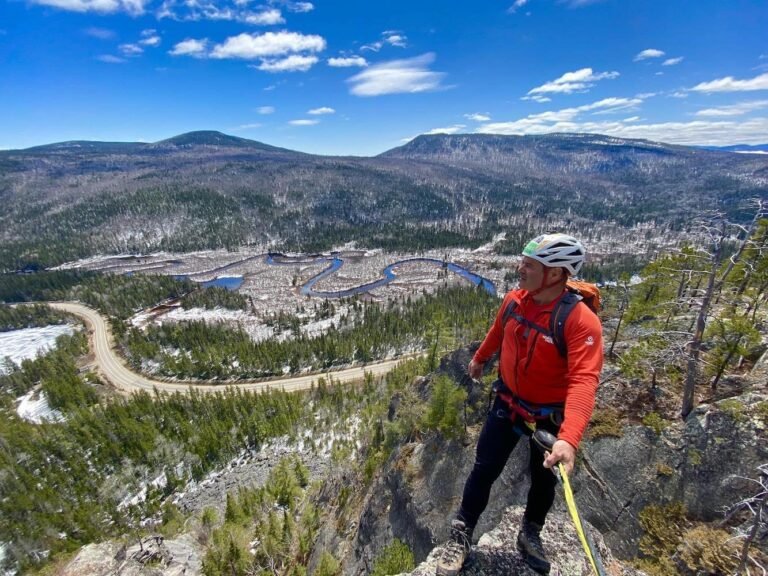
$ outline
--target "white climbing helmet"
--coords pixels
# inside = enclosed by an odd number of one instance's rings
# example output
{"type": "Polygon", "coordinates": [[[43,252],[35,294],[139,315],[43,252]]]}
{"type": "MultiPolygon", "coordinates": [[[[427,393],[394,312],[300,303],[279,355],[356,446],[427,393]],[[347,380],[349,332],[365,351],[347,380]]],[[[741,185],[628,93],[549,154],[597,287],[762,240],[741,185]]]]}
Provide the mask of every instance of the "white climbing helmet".
{"type": "Polygon", "coordinates": [[[521,254],[534,259],[549,267],[561,267],[566,269],[572,276],[576,276],[582,267],[586,251],[583,245],[575,238],[565,234],[556,233],[541,235],[528,242],[521,254]]]}

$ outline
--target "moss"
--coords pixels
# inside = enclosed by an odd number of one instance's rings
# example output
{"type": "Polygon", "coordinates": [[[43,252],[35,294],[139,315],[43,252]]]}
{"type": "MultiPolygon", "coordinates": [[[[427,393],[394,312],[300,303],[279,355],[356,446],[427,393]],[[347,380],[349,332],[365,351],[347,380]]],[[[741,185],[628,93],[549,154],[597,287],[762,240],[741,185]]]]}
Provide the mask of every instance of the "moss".
{"type": "Polygon", "coordinates": [[[685,509],[682,503],[677,502],[665,506],[651,505],[643,509],[639,514],[640,524],[644,531],[639,543],[640,550],[649,560],[658,564],[671,557],[680,543],[687,523],[685,515],[685,509]]]}
{"type": "Polygon", "coordinates": [[[701,573],[712,574],[733,574],[738,564],[739,550],[738,542],[732,538],[726,531],[704,525],[699,525],[686,532],[679,550],[679,557],[689,570],[697,574],[701,573]]]}
{"type": "Polygon", "coordinates": [[[631,564],[636,568],[649,576],[676,576],[678,573],[677,568],[671,558],[663,558],[658,561],[645,558],[632,561],[631,564]]]}
{"type": "Polygon", "coordinates": [[[746,407],[742,402],[734,399],[730,399],[720,402],[718,406],[721,410],[728,415],[738,424],[747,420],[746,407]]]}
{"type": "Polygon", "coordinates": [[[760,420],[766,425],[768,425],[768,401],[762,401],[755,405],[755,413],[756,417],[760,420]]]}
{"type": "Polygon", "coordinates": [[[670,466],[660,461],[657,465],[657,475],[662,476],[669,477],[674,474],[674,469],[670,466]]]}
{"type": "Polygon", "coordinates": [[[642,422],[644,425],[654,430],[657,435],[660,435],[664,429],[670,425],[669,421],[664,419],[661,415],[656,412],[650,412],[643,417],[642,422]]]}
{"type": "Polygon", "coordinates": [[[702,454],[698,449],[694,448],[690,448],[688,452],[688,463],[692,466],[697,466],[701,465],[702,461],[702,454]]]}
{"type": "Polygon", "coordinates": [[[589,437],[594,439],[602,437],[619,437],[623,436],[623,424],[620,413],[616,410],[611,408],[602,408],[594,411],[589,429],[589,437]]]}

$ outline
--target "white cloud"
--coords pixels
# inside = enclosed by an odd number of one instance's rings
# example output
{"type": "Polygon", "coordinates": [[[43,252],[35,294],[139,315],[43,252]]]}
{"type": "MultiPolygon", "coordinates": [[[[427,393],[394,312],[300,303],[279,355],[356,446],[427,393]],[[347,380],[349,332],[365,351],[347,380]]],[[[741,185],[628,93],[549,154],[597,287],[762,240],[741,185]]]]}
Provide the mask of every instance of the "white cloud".
{"type": "Polygon", "coordinates": [[[116,64],[123,63],[127,60],[111,55],[100,55],[95,58],[98,60],[105,63],[116,64]]]}
{"type": "Polygon", "coordinates": [[[675,92],[670,95],[675,98],[682,99],[688,98],[688,94],[684,92],[678,91],[675,92]]]}
{"type": "Polygon", "coordinates": [[[319,59],[315,56],[311,55],[292,54],[283,58],[277,59],[263,59],[259,65],[254,67],[260,70],[270,72],[292,72],[299,71],[304,72],[310,69],[313,65],[317,63],[319,59]]]}
{"type": "Polygon", "coordinates": [[[169,53],[174,56],[183,56],[181,55],[196,57],[205,57],[207,49],[208,41],[207,39],[198,40],[196,39],[187,39],[178,43],[177,43],[169,53]]]}
{"type": "Polygon", "coordinates": [[[428,68],[435,58],[434,53],[428,53],[414,58],[385,62],[371,66],[346,81],[352,85],[350,92],[358,96],[375,96],[387,94],[424,92],[437,90],[441,88],[441,82],[446,74],[439,72],[434,72],[428,68]]]}
{"type": "Polygon", "coordinates": [[[466,126],[462,124],[457,124],[447,127],[439,128],[435,128],[423,133],[423,134],[427,135],[442,134],[453,134],[461,132],[466,126]]]}
{"type": "Polygon", "coordinates": [[[638,116],[631,116],[633,117],[626,118],[622,120],[623,122],[627,123],[636,122],[640,120],[641,118],[638,116]]]}
{"type": "Polygon", "coordinates": [[[407,46],[407,37],[403,35],[399,34],[392,34],[387,36],[384,41],[389,44],[394,46],[406,48],[407,46]]]}
{"type": "Polygon", "coordinates": [[[728,92],[745,91],[768,90],[768,72],[751,79],[743,80],[737,80],[730,76],[708,82],[701,83],[689,90],[693,91],[709,93],[716,92],[728,92]]]}
{"type": "Polygon", "coordinates": [[[665,66],[671,66],[676,65],[683,61],[685,57],[676,57],[674,58],[670,58],[663,61],[662,65],[665,66]]]}
{"type": "Polygon", "coordinates": [[[333,114],[336,112],[335,109],[328,107],[321,107],[313,109],[312,109],[308,111],[308,114],[313,115],[322,115],[333,114]]]}
{"type": "Polygon", "coordinates": [[[652,58],[657,58],[665,56],[665,52],[660,50],[650,48],[652,49],[646,49],[642,51],[635,56],[634,61],[640,61],[652,58]]]}
{"type": "Polygon", "coordinates": [[[593,114],[609,114],[633,109],[640,105],[643,101],[643,99],[635,97],[637,98],[607,98],[589,105],[578,107],[577,110],[582,111],[587,111],[598,110],[593,114]]]}
{"type": "Polygon", "coordinates": [[[143,14],[145,6],[150,0],[32,0],[33,3],[58,8],[64,10],[83,13],[88,12],[104,13],[104,14],[121,12],[125,12],[134,16],[143,14]]]}
{"type": "MultiPolygon", "coordinates": [[[[254,10],[247,9],[252,0],[164,0],[156,11],[157,19],[168,18],[181,21],[235,21],[258,26],[265,26],[285,23],[281,10],[275,7],[261,8],[254,10]]],[[[290,3],[285,8],[290,9],[290,3]]],[[[270,1],[269,5],[277,2],[270,1]]],[[[144,2],[149,2],[149,0],[140,0],[144,2]]]]}
{"type": "Polygon", "coordinates": [[[470,120],[481,122],[485,122],[490,121],[491,117],[489,113],[473,113],[471,114],[465,114],[464,117],[470,120]]]}
{"type": "Polygon", "coordinates": [[[315,52],[322,51],[326,46],[325,39],[317,35],[306,35],[294,32],[280,31],[282,32],[269,32],[257,35],[244,33],[228,38],[225,42],[214,47],[211,56],[218,59],[231,58],[252,59],[284,55],[297,52],[315,52]]]}
{"type": "Polygon", "coordinates": [[[641,98],[607,98],[586,105],[532,114],[522,119],[511,122],[499,122],[486,124],[478,128],[478,132],[507,134],[526,133],[544,133],[535,131],[554,124],[561,125],[573,123],[577,118],[585,113],[590,113],[594,115],[617,113],[633,109],[643,102],[641,98]]]}
{"type": "Polygon", "coordinates": [[[632,139],[645,139],[683,145],[727,145],[737,143],[755,144],[764,143],[768,128],[768,118],[756,118],[741,122],[725,121],[709,121],[673,122],[650,124],[637,124],[633,118],[626,121],[577,122],[577,115],[572,108],[559,111],[529,116],[515,121],[491,123],[480,126],[475,132],[481,133],[518,135],[523,134],[540,134],[564,132],[577,133],[593,133],[632,139]]]}
{"type": "Polygon", "coordinates": [[[276,9],[270,9],[257,13],[251,13],[243,16],[243,21],[249,24],[258,25],[272,25],[286,23],[280,11],[276,9]]]}
{"type": "Polygon", "coordinates": [[[705,109],[696,112],[695,116],[714,117],[723,117],[738,116],[747,114],[753,111],[768,108],[768,100],[760,100],[758,101],[744,102],[736,104],[714,108],[705,109]]]}
{"type": "Polygon", "coordinates": [[[575,92],[582,92],[593,86],[595,82],[604,79],[613,79],[619,76],[619,72],[605,72],[595,74],[591,68],[584,68],[576,71],[565,73],[560,77],[541,86],[532,89],[526,94],[533,99],[533,95],[545,93],[562,93],[569,94],[575,92]]]}
{"type": "Polygon", "coordinates": [[[263,125],[259,123],[251,123],[249,124],[244,124],[231,129],[234,131],[245,131],[259,128],[263,125]]]}
{"type": "Polygon", "coordinates": [[[509,13],[514,13],[519,9],[526,5],[527,4],[529,0],[515,0],[515,1],[512,6],[509,7],[507,11],[509,13]]]}
{"type": "Polygon", "coordinates": [[[328,65],[332,67],[366,67],[368,64],[364,57],[358,56],[354,56],[352,57],[332,57],[327,60],[328,65]]]}
{"type": "Polygon", "coordinates": [[[136,44],[120,44],[119,49],[124,55],[128,56],[132,56],[142,54],[144,50],[142,47],[136,44]]]}
{"type": "Polygon", "coordinates": [[[309,126],[318,124],[320,120],[312,119],[298,119],[289,121],[289,124],[295,126],[309,126]]]}
{"type": "Polygon", "coordinates": [[[407,47],[407,37],[398,31],[390,30],[383,32],[381,40],[362,46],[360,50],[368,50],[377,52],[387,44],[394,46],[403,48],[407,47]]]}
{"type": "Polygon", "coordinates": [[[551,98],[537,94],[536,94],[532,96],[525,96],[520,99],[523,100],[532,100],[541,103],[551,102],[551,98]]]}
{"type": "Polygon", "coordinates": [[[263,115],[269,115],[274,113],[276,109],[272,106],[261,106],[256,109],[256,113],[263,115]]]}
{"type": "Polygon", "coordinates": [[[291,11],[301,13],[312,11],[314,9],[314,5],[310,2],[293,2],[288,4],[287,8],[291,11]]]}
{"type": "Polygon", "coordinates": [[[156,47],[161,44],[161,39],[154,30],[146,30],[142,32],[142,38],[138,43],[144,46],[156,47]]]}
{"type": "Polygon", "coordinates": [[[604,0],[560,0],[560,4],[561,3],[567,4],[571,8],[577,8],[597,3],[604,0]]]}
{"type": "Polygon", "coordinates": [[[115,38],[115,34],[112,30],[95,27],[91,27],[84,30],[85,34],[92,37],[104,40],[115,38]]]}

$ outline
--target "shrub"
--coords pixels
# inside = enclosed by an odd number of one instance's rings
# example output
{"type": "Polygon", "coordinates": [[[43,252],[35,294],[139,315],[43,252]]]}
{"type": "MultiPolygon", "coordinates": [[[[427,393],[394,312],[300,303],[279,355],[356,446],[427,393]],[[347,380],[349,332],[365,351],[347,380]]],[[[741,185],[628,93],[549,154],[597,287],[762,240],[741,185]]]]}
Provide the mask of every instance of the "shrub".
{"type": "Polygon", "coordinates": [[[642,510],[639,515],[640,524],[645,533],[640,539],[639,546],[641,552],[651,560],[660,563],[665,559],[670,558],[677,548],[682,538],[686,524],[685,511],[683,504],[678,502],[664,506],[656,505],[651,505],[642,510]]]}
{"type": "Polygon", "coordinates": [[[324,551],[321,557],[319,564],[314,572],[314,576],[338,576],[341,572],[341,567],[339,562],[328,551],[324,551]]]}
{"type": "Polygon", "coordinates": [[[659,436],[665,428],[670,425],[669,421],[665,420],[661,415],[656,412],[650,412],[643,417],[642,422],[644,425],[654,430],[654,431],[659,436]]]}
{"type": "Polygon", "coordinates": [[[623,425],[620,414],[617,410],[610,408],[603,408],[594,410],[589,429],[589,436],[594,439],[602,437],[621,437],[623,434],[623,425]]]}
{"type": "Polygon", "coordinates": [[[463,431],[463,407],[467,396],[466,391],[458,387],[448,376],[439,376],[435,378],[431,399],[423,423],[426,429],[439,430],[446,438],[455,438],[461,435],[463,431]]]}
{"type": "Polygon", "coordinates": [[[376,558],[371,576],[385,576],[413,571],[415,564],[414,556],[408,545],[396,538],[390,545],[383,549],[381,554],[376,558]]]}
{"type": "Polygon", "coordinates": [[[695,573],[720,574],[733,574],[737,566],[739,552],[737,543],[726,531],[703,525],[699,525],[685,533],[680,549],[680,559],[685,563],[686,567],[695,573]]]}
{"type": "Polygon", "coordinates": [[[746,406],[741,402],[734,399],[728,399],[719,403],[719,408],[733,419],[736,423],[740,423],[746,421],[746,406]]]}

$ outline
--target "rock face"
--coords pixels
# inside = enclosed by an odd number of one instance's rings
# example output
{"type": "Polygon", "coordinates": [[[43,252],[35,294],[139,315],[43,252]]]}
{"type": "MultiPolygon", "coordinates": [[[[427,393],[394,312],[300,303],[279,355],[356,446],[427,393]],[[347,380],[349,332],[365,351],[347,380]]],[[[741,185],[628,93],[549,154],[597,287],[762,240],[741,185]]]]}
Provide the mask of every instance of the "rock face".
{"type": "MultiPolygon", "coordinates": [[[[473,548],[461,574],[465,576],[506,576],[513,574],[535,576],[537,573],[528,567],[518,552],[516,546],[516,537],[524,509],[518,506],[505,509],[500,521],[494,529],[482,535],[477,543],[473,548]]],[[[569,519],[556,512],[548,518],[547,524],[541,534],[543,544],[552,564],[551,573],[563,576],[579,576],[591,573],[591,568],[580,544],[574,528],[569,519]]],[[[615,576],[634,576],[642,573],[619,562],[613,557],[597,531],[588,526],[587,528],[592,536],[596,550],[607,572],[615,576]]],[[[411,576],[434,576],[437,563],[443,548],[438,546],[411,574],[411,576]]]]}
{"type": "Polygon", "coordinates": [[[60,576],[176,576],[201,574],[202,547],[189,535],[184,535],[172,540],[164,540],[162,536],[151,536],[130,547],[121,546],[114,542],[109,542],[89,545],[83,548],[69,564],[56,573],[60,576]]]}
{"type": "MultiPolygon", "coordinates": [[[[659,433],[643,425],[625,425],[622,436],[585,440],[579,450],[579,459],[571,480],[582,517],[603,535],[605,543],[619,558],[632,558],[638,554],[638,542],[643,533],[638,514],[648,506],[683,502],[690,518],[703,521],[722,520],[725,508],[754,494],[755,487],[742,478],[755,477],[757,465],[768,461],[768,445],[764,442],[766,425],[756,408],[768,395],[753,393],[697,407],[685,422],[671,422],[659,433]]],[[[409,544],[418,562],[433,556],[435,547],[447,541],[450,521],[459,506],[464,484],[473,464],[475,448],[488,397],[470,389],[470,414],[474,414],[465,442],[447,441],[438,434],[427,435],[419,442],[402,445],[391,457],[382,474],[368,492],[352,547],[354,555],[345,559],[344,574],[367,574],[381,550],[397,538],[409,544]]],[[[495,530],[511,506],[524,506],[529,484],[527,470],[528,444],[521,441],[492,490],[489,505],[475,530],[476,536],[495,530]]],[[[461,384],[471,350],[460,350],[444,360],[440,370],[461,384]]],[[[551,514],[567,515],[560,488],[551,514]]],[[[429,395],[429,379],[418,383],[425,397],[429,395]]]]}

